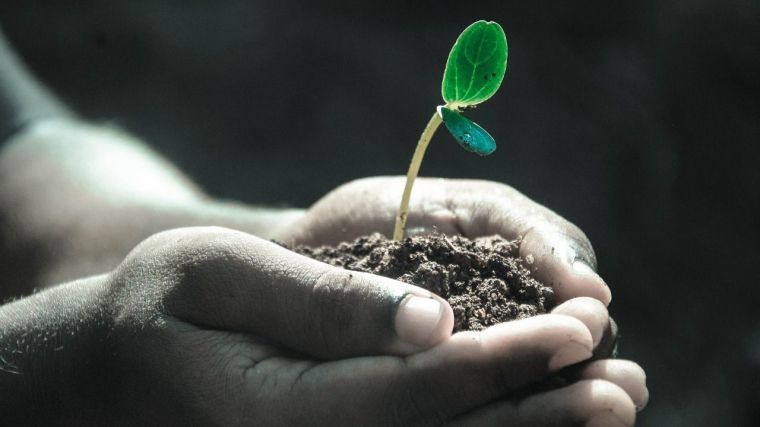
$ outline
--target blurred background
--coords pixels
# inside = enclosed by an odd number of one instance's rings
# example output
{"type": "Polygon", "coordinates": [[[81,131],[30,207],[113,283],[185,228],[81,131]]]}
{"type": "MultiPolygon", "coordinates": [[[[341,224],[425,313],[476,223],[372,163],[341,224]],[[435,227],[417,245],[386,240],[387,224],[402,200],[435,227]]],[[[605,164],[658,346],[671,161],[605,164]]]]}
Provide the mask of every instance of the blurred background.
{"type": "Polygon", "coordinates": [[[5,1],[0,2],[0,25],[32,70],[83,116],[130,130],[173,161],[213,195],[257,204],[306,207],[335,186],[360,176],[404,174],[419,133],[440,100],[440,82],[447,55],[457,35],[476,19],[497,20],[505,29],[510,45],[507,77],[498,95],[468,115],[489,130],[500,145],[493,155],[483,159],[462,151],[444,131],[434,139],[422,168],[423,175],[480,178],[506,182],[579,225],[594,243],[602,273],[614,291],[611,312],[622,326],[621,356],[638,361],[647,370],[651,401],[639,420],[641,426],[751,426],[760,421],[760,274],[760,172],[757,165],[760,135],[760,4],[757,0],[518,1],[276,1],[108,1],[5,1]]]}

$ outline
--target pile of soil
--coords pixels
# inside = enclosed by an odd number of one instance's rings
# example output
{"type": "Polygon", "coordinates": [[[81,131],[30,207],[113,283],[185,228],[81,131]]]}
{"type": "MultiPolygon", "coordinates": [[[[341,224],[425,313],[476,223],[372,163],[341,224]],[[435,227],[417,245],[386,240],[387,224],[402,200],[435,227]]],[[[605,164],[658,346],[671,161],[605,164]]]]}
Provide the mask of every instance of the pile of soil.
{"type": "Polygon", "coordinates": [[[301,254],[323,262],[350,270],[373,273],[425,288],[448,300],[453,309],[455,317],[454,331],[467,330],[480,330],[497,323],[534,316],[550,311],[555,305],[553,290],[531,277],[527,261],[519,257],[519,240],[507,240],[498,236],[483,237],[472,240],[459,236],[453,237],[437,234],[409,237],[400,242],[388,239],[377,233],[357,238],[352,242],[342,242],[337,247],[329,246],[316,247],[298,246],[290,249],[301,254]]]}

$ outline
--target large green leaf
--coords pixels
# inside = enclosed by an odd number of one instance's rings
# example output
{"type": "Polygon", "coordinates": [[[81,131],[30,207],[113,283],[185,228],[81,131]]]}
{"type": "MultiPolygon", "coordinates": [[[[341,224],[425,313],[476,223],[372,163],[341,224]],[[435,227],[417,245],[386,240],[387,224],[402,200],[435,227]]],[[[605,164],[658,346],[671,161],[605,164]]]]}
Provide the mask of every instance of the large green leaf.
{"type": "Polygon", "coordinates": [[[478,104],[490,98],[498,89],[503,79],[507,64],[508,47],[506,37],[503,30],[497,22],[487,22],[481,20],[472,24],[464,30],[455,43],[450,53],[444,74],[442,85],[442,95],[448,106],[457,109],[478,104]]]}

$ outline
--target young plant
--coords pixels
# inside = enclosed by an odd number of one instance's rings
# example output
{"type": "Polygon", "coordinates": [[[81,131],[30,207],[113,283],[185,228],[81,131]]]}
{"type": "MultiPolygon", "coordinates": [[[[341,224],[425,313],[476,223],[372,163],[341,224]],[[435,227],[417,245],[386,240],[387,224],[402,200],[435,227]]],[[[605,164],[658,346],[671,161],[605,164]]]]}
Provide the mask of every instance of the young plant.
{"type": "Polygon", "coordinates": [[[501,84],[506,70],[508,49],[505,33],[498,23],[480,20],[470,25],[460,34],[449,55],[444,73],[442,84],[442,96],[446,104],[438,107],[420,137],[409,167],[405,186],[395,223],[393,238],[400,241],[403,237],[408,215],[411,192],[427,147],[442,121],[451,134],[464,149],[483,156],[491,154],[496,148],[495,140],[482,128],[460,113],[474,107],[493,96],[501,84]]]}

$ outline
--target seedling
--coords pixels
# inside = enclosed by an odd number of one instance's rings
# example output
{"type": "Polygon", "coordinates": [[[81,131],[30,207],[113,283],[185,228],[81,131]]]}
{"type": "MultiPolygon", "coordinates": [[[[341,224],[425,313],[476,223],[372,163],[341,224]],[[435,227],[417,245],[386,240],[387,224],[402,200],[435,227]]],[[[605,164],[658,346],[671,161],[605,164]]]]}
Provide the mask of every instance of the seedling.
{"type": "Polygon", "coordinates": [[[460,34],[449,55],[444,73],[442,84],[442,96],[446,104],[438,107],[422,133],[414,153],[408,170],[406,182],[396,219],[393,238],[400,241],[403,237],[408,215],[411,192],[427,147],[439,126],[443,122],[456,141],[465,149],[482,156],[491,154],[496,148],[495,141],[487,131],[461,114],[463,111],[471,109],[493,96],[500,86],[506,70],[508,49],[505,33],[498,23],[480,20],[470,25],[460,34]]]}

